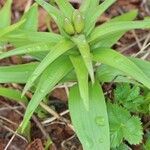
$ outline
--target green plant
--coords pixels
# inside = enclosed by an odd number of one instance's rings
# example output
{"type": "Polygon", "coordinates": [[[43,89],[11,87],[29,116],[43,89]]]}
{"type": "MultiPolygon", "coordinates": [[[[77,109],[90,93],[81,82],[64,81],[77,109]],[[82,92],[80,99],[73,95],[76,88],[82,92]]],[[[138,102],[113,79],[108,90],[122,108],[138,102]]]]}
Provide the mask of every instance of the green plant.
{"type": "MultiPolygon", "coordinates": [[[[134,29],[150,29],[150,19],[146,19],[141,21],[131,21],[136,18],[137,12],[135,10],[124,14],[113,19],[97,27],[95,25],[98,17],[110,6],[116,1],[114,0],[106,0],[99,5],[99,0],[88,0],[84,1],[79,10],[75,10],[67,0],[54,0],[60,9],[58,9],[42,0],[34,0],[45,9],[54,20],[59,28],[60,34],[41,32],[37,32],[37,5],[35,4],[24,14],[20,22],[15,25],[10,26],[2,32],[0,34],[0,40],[5,43],[8,42],[15,46],[16,49],[0,54],[0,60],[14,55],[21,55],[28,54],[37,60],[37,63],[32,63],[7,67],[0,67],[0,83],[8,83],[13,82],[26,84],[22,94],[22,97],[33,85],[35,88],[34,95],[28,104],[23,121],[21,125],[21,131],[23,132],[28,124],[31,117],[39,104],[45,97],[57,84],[67,82],[77,82],[77,84],[70,88],[69,101],[69,107],[72,120],[74,126],[77,134],[85,150],[95,150],[100,149],[109,150],[112,146],[113,148],[120,145],[124,137],[130,144],[137,144],[141,142],[142,130],[139,118],[135,117],[131,117],[130,113],[126,110],[117,105],[108,104],[107,106],[101,86],[99,83],[110,82],[114,79],[114,82],[128,82],[136,84],[149,89],[150,87],[150,63],[142,60],[132,58],[128,58],[117,52],[111,48],[122,36],[126,31],[134,29]],[[120,122],[116,121],[117,115],[120,115],[123,127],[119,132],[116,131],[118,126],[120,126],[120,122]],[[139,131],[135,137],[129,127],[136,126],[135,130],[139,131]],[[112,138],[112,135],[111,129],[113,129],[113,136],[117,136],[116,140],[110,142],[110,134],[112,138]],[[102,64],[98,67],[94,67],[97,62],[102,64]],[[19,28],[13,32],[14,26],[19,28]],[[116,118],[112,113],[115,109],[116,118]],[[123,124],[128,120],[130,121],[126,124],[123,124]],[[109,118],[111,114],[114,116],[109,118]]],[[[126,147],[125,145],[121,145],[122,147],[126,147]]]]}

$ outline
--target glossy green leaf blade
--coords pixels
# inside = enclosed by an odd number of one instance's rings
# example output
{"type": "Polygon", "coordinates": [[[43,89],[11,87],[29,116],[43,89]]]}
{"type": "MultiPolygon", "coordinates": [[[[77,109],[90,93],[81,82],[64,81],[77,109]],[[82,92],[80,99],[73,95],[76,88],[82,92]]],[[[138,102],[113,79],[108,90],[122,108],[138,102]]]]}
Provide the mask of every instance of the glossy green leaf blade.
{"type": "Polygon", "coordinates": [[[64,15],[66,17],[70,19],[72,19],[72,16],[74,9],[71,4],[70,4],[68,0],[55,0],[57,4],[59,7],[59,8],[64,15]]]}
{"type": "Polygon", "coordinates": [[[28,78],[32,73],[36,67],[37,67],[38,63],[31,63],[27,64],[18,65],[8,66],[1,66],[0,69],[0,83],[26,83],[28,78]]]}
{"type": "Polygon", "coordinates": [[[78,86],[75,86],[71,88],[69,99],[69,108],[71,116],[72,122],[78,137],[82,144],[84,150],[96,150],[101,149],[106,150],[110,150],[110,146],[109,125],[108,121],[107,110],[103,93],[101,88],[97,82],[95,82],[92,86],[90,83],[89,88],[90,93],[89,106],[89,111],[87,110],[86,109],[82,99],[79,92],[78,86]]]}
{"type": "Polygon", "coordinates": [[[90,47],[86,40],[85,36],[84,35],[80,35],[80,36],[73,38],[73,40],[77,45],[82,57],[86,67],[87,67],[87,69],[91,78],[91,80],[94,84],[94,72],[93,68],[91,55],[90,52],[90,47]]]}
{"type": "Polygon", "coordinates": [[[31,31],[37,31],[38,27],[38,9],[37,4],[33,4],[30,9],[26,12],[24,14],[21,19],[22,20],[26,20],[26,22],[22,25],[21,25],[20,29],[31,31]]]}
{"type": "Polygon", "coordinates": [[[35,92],[27,108],[22,124],[22,132],[25,129],[31,117],[35,110],[38,106],[39,104],[48,93],[51,92],[55,85],[66,75],[73,69],[73,67],[68,57],[60,57],[50,65],[47,68],[43,73],[40,79],[39,83],[35,92]]]}
{"type": "Polygon", "coordinates": [[[39,52],[43,52],[48,51],[54,46],[50,43],[37,43],[35,44],[31,44],[26,46],[20,47],[10,51],[6,52],[0,54],[0,59],[1,59],[12,56],[17,55],[27,54],[37,52],[35,53],[39,52]]]}
{"type": "Polygon", "coordinates": [[[61,27],[63,26],[63,20],[64,18],[59,10],[54,7],[43,0],[34,0],[45,9],[54,20],[58,26],[61,31],[61,27]]]}
{"type": "Polygon", "coordinates": [[[150,79],[150,62],[149,61],[138,59],[140,58],[129,57],[129,59],[137,65],[150,79]]]}
{"type": "Polygon", "coordinates": [[[83,12],[85,14],[91,13],[89,11],[89,9],[92,10],[97,6],[98,6],[99,2],[99,0],[85,0],[87,1],[82,1],[80,8],[79,8],[81,12],[83,12]]]}
{"type": "MultiPolygon", "coordinates": [[[[96,72],[96,76],[99,80],[101,82],[124,82],[135,83],[135,81],[132,81],[134,80],[128,78],[126,73],[123,72],[115,68],[105,64],[101,64],[97,69],[96,72]]],[[[128,58],[137,65],[144,73],[145,74],[149,77],[147,78],[150,78],[150,62],[136,58],[130,57],[128,58]]]]}
{"type": "Polygon", "coordinates": [[[51,50],[41,62],[38,66],[34,71],[30,77],[29,78],[27,83],[25,87],[24,86],[23,95],[24,95],[28,89],[32,86],[33,82],[37,79],[46,68],[56,59],[70,49],[74,47],[74,45],[71,41],[65,40],[61,40],[63,41],[58,42],[58,44],[51,49],[51,50]]]}
{"type": "MultiPolygon", "coordinates": [[[[107,35],[100,38],[98,42],[94,44],[92,48],[105,47],[112,47],[123,35],[124,33],[125,35],[126,30],[121,32],[120,31],[116,33],[111,34],[110,33],[108,37],[107,35]]],[[[133,10],[131,11],[126,13],[120,16],[118,16],[112,19],[108,22],[106,22],[106,23],[118,21],[131,21],[135,19],[137,15],[137,10],[133,10]]]]}
{"type": "Polygon", "coordinates": [[[11,23],[11,8],[12,0],[7,0],[4,6],[3,7],[2,9],[1,7],[0,14],[0,19],[1,23],[0,24],[0,28],[3,28],[9,26],[11,23]]]}
{"type": "Polygon", "coordinates": [[[106,82],[131,82],[130,78],[129,80],[127,76],[124,72],[123,72],[113,67],[103,64],[102,64],[97,68],[96,72],[96,76],[99,81],[103,83],[106,82]]]}
{"type": "Polygon", "coordinates": [[[89,95],[88,80],[88,71],[86,67],[82,58],[83,57],[75,56],[70,56],[72,64],[73,64],[76,74],[78,82],[80,94],[84,104],[87,110],[89,109],[89,95]]]}
{"type": "Polygon", "coordinates": [[[24,96],[25,97],[21,97],[21,92],[17,90],[6,88],[0,87],[0,96],[2,96],[11,99],[9,100],[14,100],[18,102],[24,102],[22,103],[27,104],[28,102],[27,98],[24,96]]]}
{"type": "Polygon", "coordinates": [[[4,30],[3,28],[0,33],[0,37],[1,39],[3,35],[4,37],[4,35],[9,33],[20,27],[25,21],[24,19],[23,21],[21,21],[17,23],[4,28],[4,30]]]}
{"type": "Polygon", "coordinates": [[[117,32],[126,31],[134,29],[146,29],[150,28],[150,19],[146,19],[142,21],[119,21],[111,22],[107,23],[95,28],[91,34],[89,40],[91,42],[95,40],[97,40],[102,37],[105,36],[109,36],[109,35],[117,32]],[[107,29],[109,30],[106,30],[107,29]]]}
{"type": "Polygon", "coordinates": [[[106,64],[124,72],[128,75],[132,77],[137,80],[137,81],[142,83],[142,84],[148,88],[150,88],[150,78],[148,78],[146,74],[134,63],[128,59],[128,58],[117,52],[111,49],[103,48],[95,49],[94,51],[93,60],[99,62],[104,63],[102,64],[106,64]]]}
{"type": "Polygon", "coordinates": [[[57,43],[58,41],[63,39],[63,37],[59,35],[54,33],[38,32],[31,32],[20,30],[14,33],[6,34],[3,38],[2,40],[7,41],[8,41],[13,44],[17,47],[18,47],[30,44],[42,42],[57,43]]]}
{"type": "Polygon", "coordinates": [[[106,0],[98,6],[97,6],[92,10],[94,11],[89,13],[93,13],[89,15],[91,16],[87,16],[85,20],[85,25],[86,23],[85,29],[86,30],[84,30],[87,35],[91,32],[94,27],[97,20],[104,11],[105,13],[105,10],[109,8],[116,0],[106,0]]]}

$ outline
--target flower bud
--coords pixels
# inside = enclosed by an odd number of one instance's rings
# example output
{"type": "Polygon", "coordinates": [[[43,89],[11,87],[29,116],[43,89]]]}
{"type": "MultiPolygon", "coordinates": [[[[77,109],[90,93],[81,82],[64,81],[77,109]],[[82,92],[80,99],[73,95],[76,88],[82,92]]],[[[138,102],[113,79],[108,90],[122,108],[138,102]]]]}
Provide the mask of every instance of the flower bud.
{"type": "Polygon", "coordinates": [[[73,26],[71,22],[68,18],[65,18],[64,23],[64,28],[65,32],[69,34],[70,35],[74,35],[75,33],[74,27],[73,26]]]}
{"type": "Polygon", "coordinates": [[[81,12],[79,10],[75,10],[73,14],[73,21],[75,29],[75,30],[77,33],[81,33],[83,31],[84,27],[84,18],[82,16],[81,12]]]}

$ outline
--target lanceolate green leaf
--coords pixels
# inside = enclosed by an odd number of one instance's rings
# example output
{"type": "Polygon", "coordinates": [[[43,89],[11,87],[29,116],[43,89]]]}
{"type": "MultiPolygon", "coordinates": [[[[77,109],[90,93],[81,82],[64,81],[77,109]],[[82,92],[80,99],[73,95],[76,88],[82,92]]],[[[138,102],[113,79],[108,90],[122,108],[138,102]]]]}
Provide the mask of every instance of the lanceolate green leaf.
{"type": "Polygon", "coordinates": [[[87,1],[82,1],[82,3],[80,7],[80,10],[85,14],[90,13],[89,10],[89,9],[92,10],[97,6],[98,6],[99,2],[99,0],[85,0],[87,1]]]}
{"type": "Polygon", "coordinates": [[[102,49],[98,48],[100,49],[95,49],[94,51],[93,60],[99,62],[103,63],[118,69],[119,70],[123,71],[123,72],[137,80],[137,81],[142,83],[142,84],[148,88],[150,88],[150,80],[147,76],[136,64],[131,61],[126,57],[119,53],[113,50],[105,48],[100,48],[102,49]]]}
{"type": "Polygon", "coordinates": [[[3,38],[1,37],[13,31],[21,26],[25,21],[24,19],[23,21],[21,21],[17,23],[10,26],[6,27],[5,28],[1,30],[0,34],[0,38],[3,38]]]}
{"type": "Polygon", "coordinates": [[[126,31],[134,29],[141,29],[141,28],[143,29],[150,28],[150,19],[146,19],[142,21],[119,21],[111,22],[107,23],[95,28],[91,34],[89,40],[91,42],[95,40],[98,40],[104,36],[109,36],[111,34],[121,31],[126,31]],[[109,30],[106,30],[107,29],[109,30]]]}
{"type": "Polygon", "coordinates": [[[99,81],[103,83],[106,82],[129,82],[129,83],[134,82],[135,84],[135,80],[133,80],[129,79],[127,75],[123,72],[115,68],[108,65],[102,64],[97,68],[96,72],[96,76],[99,81]]]}
{"type": "Polygon", "coordinates": [[[69,108],[73,125],[80,141],[81,141],[84,150],[96,150],[101,149],[106,150],[110,150],[110,145],[109,126],[107,112],[104,96],[101,88],[97,82],[93,85],[90,84],[89,87],[90,94],[89,101],[89,110],[86,109],[82,99],[80,96],[79,90],[77,86],[72,87],[70,92],[69,101],[69,108]]]}
{"type": "Polygon", "coordinates": [[[0,29],[8,26],[11,24],[11,8],[12,0],[7,0],[5,4],[1,10],[0,11],[0,23],[1,21],[0,25],[0,29]]]}
{"type": "Polygon", "coordinates": [[[22,132],[23,132],[27,125],[31,117],[35,110],[38,106],[39,104],[48,93],[51,92],[55,85],[65,76],[73,69],[73,67],[68,57],[60,57],[50,65],[47,68],[43,73],[40,79],[39,83],[35,92],[31,100],[28,105],[24,118],[22,124],[22,132]]]}
{"type": "Polygon", "coordinates": [[[0,83],[26,83],[28,78],[32,73],[36,67],[37,67],[38,63],[30,63],[26,64],[18,65],[8,66],[4,66],[0,67],[0,83]]]}
{"type": "Polygon", "coordinates": [[[110,6],[117,0],[105,0],[103,3],[97,6],[92,10],[94,11],[89,13],[90,16],[86,16],[88,17],[85,19],[86,26],[85,29],[85,33],[88,35],[95,26],[96,20],[97,22],[98,17],[100,17],[100,16],[105,10],[109,8],[109,6],[110,6]]]}
{"type": "Polygon", "coordinates": [[[23,93],[24,95],[26,91],[31,87],[33,83],[41,74],[52,62],[67,51],[74,47],[74,45],[71,41],[65,40],[61,40],[63,41],[57,42],[59,43],[55,46],[53,48],[41,62],[29,78],[27,83],[23,91],[23,93]]]}
{"type": "Polygon", "coordinates": [[[60,11],[56,8],[49,4],[43,0],[35,0],[36,2],[44,8],[55,21],[57,24],[61,32],[61,27],[63,26],[63,22],[64,16],[62,16],[61,11],[60,11]]]}
{"type": "Polygon", "coordinates": [[[20,29],[31,31],[37,31],[38,27],[38,9],[37,4],[33,4],[30,9],[26,12],[25,13],[21,19],[22,20],[26,20],[26,22],[22,25],[21,25],[20,29]]]}
{"type": "MultiPolygon", "coordinates": [[[[120,31],[112,34],[109,34],[109,37],[108,35],[101,37],[99,41],[97,41],[99,42],[95,44],[94,43],[93,48],[104,47],[112,47],[123,35],[126,31],[126,30],[121,32],[120,31]]],[[[132,10],[132,11],[126,13],[120,16],[118,16],[113,19],[112,18],[109,22],[105,22],[107,23],[117,21],[131,21],[135,19],[137,15],[137,11],[136,10],[132,10]]]]}
{"type": "Polygon", "coordinates": [[[72,19],[72,16],[74,9],[71,4],[70,4],[68,0],[55,0],[59,7],[61,11],[62,13],[63,11],[64,16],[70,19],[72,19]]]}
{"type": "MultiPolygon", "coordinates": [[[[101,64],[97,69],[96,72],[96,76],[99,80],[101,82],[125,82],[134,83],[135,85],[135,80],[134,80],[130,78],[128,78],[127,74],[121,71],[120,70],[105,64],[101,64]]],[[[150,62],[136,58],[130,57],[128,58],[133,62],[142,70],[144,74],[148,76],[149,79],[150,77],[150,62]]]]}
{"type": "Polygon", "coordinates": [[[72,56],[70,57],[73,65],[75,69],[76,74],[78,81],[79,89],[81,97],[85,106],[88,111],[89,107],[89,95],[88,80],[88,71],[86,67],[82,58],[83,57],[76,56],[72,56]]]}
{"type": "Polygon", "coordinates": [[[58,41],[63,39],[63,37],[61,35],[53,33],[41,32],[32,32],[20,30],[14,33],[7,34],[1,39],[4,41],[8,41],[13,44],[17,47],[26,45],[35,43],[44,42],[53,43],[57,43],[58,41]]]}
{"type": "Polygon", "coordinates": [[[131,57],[128,58],[137,65],[150,79],[150,61],[140,60],[142,59],[131,57]]]}
{"type": "Polygon", "coordinates": [[[94,82],[94,71],[93,69],[91,56],[90,51],[90,47],[86,40],[85,36],[83,35],[79,35],[81,36],[74,37],[73,40],[77,45],[82,57],[86,67],[87,67],[87,69],[91,78],[92,82],[94,82]]]}
{"type": "Polygon", "coordinates": [[[24,102],[22,103],[27,104],[28,102],[27,98],[24,96],[25,97],[21,97],[21,92],[17,90],[6,88],[0,87],[0,96],[2,96],[11,99],[9,100],[14,100],[18,102],[24,102]]]}
{"type": "Polygon", "coordinates": [[[38,43],[34,44],[31,44],[26,46],[20,47],[16,49],[6,52],[5,52],[1,54],[0,55],[0,59],[1,59],[15,55],[30,54],[28,53],[41,52],[50,51],[52,49],[53,45],[54,44],[48,43],[38,43]]]}

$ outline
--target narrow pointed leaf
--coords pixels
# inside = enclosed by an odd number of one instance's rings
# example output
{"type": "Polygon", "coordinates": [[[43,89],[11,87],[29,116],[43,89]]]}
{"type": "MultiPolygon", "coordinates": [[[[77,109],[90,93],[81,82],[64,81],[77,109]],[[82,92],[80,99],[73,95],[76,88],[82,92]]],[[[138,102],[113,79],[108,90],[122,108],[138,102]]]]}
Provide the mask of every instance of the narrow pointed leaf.
{"type": "Polygon", "coordinates": [[[88,80],[88,71],[86,67],[82,58],[78,56],[71,56],[70,58],[75,70],[78,82],[80,94],[84,104],[87,110],[89,109],[89,95],[88,80]]]}
{"type": "Polygon", "coordinates": [[[55,21],[58,26],[61,32],[61,27],[63,26],[63,22],[64,16],[62,16],[60,11],[56,8],[51,5],[43,0],[35,0],[38,4],[42,6],[48,13],[55,21]]]}
{"type": "Polygon", "coordinates": [[[6,88],[0,87],[0,96],[2,96],[11,99],[9,100],[14,100],[18,102],[24,102],[22,103],[27,104],[28,102],[27,98],[24,96],[25,97],[21,97],[21,92],[17,90],[6,88]]]}
{"type": "MultiPolygon", "coordinates": [[[[108,37],[107,35],[100,38],[98,42],[94,44],[92,48],[105,47],[111,47],[125,34],[126,30],[121,32],[120,31],[116,33],[111,34],[110,33],[108,37]]],[[[118,21],[131,21],[135,19],[137,15],[137,10],[133,10],[131,11],[126,13],[120,16],[118,16],[112,19],[108,22],[106,22],[106,23],[118,21]]]]}
{"type": "Polygon", "coordinates": [[[139,82],[140,82],[145,86],[148,88],[150,88],[150,78],[148,78],[146,74],[134,63],[128,59],[128,58],[117,52],[113,50],[105,48],[101,48],[103,49],[95,49],[94,51],[93,60],[99,62],[103,63],[118,69],[118,70],[122,71],[128,75],[135,79],[139,82]]]}
{"type": "Polygon", "coordinates": [[[37,67],[38,63],[30,63],[26,64],[16,65],[10,66],[6,66],[0,67],[0,83],[26,83],[28,78],[32,73],[36,67],[37,67]]]}
{"type": "Polygon", "coordinates": [[[80,8],[79,8],[81,12],[86,12],[84,11],[88,10],[88,8],[90,5],[90,1],[92,0],[85,0],[87,1],[82,1],[81,4],[80,8]]]}
{"type": "Polygon", "coordinates": [[[105,0],[104,2],[97,6],[95,6],[97,7],[93,9],[93,12],[89,12],[93,14],[89,14],[90,16],[91,17],[88,16],[86,17],[85,22],[86,23],[85,32],[87,35],[91,32],[94,27],[96,22],[97,22],[98,17],[100,17],[100,14],[101,16],[104,11],[105,13],[105,10],[109,8],[116,0],[105,0]]]}
{"type": "Polygon", "coordinates": [[[11,23],[11,8],[12,0],[7,0],[4,6],[3,7],[2,9],[1,7],[0,14],[0,19],[1,23],[0,24],[0,28],[3,28],[9,26],[11,23]]]}
{"type": "Polygon", "coordinates": [[[92,62],[90,51],[90,47],[86,40],[85,36],[83,35],[79,35],[81,36],[76,37],[73,39],[74,41],[77,45],[82,57],[86,67],[87,67],[87,69],[91,78],[92,82],[94,82],[94,72],[92,62]]]}
{"type": "Polygon", "coordinates": [[[71,4],[70,4],[68,0],[55,0],[61,11],[62,13],[63,11],[64,16],[70,19],[72,19],[72,16],[74,9],[71,4]]]}
{"type": "Polygon", "coordinates": [[[38,32],[31,32],[20,30],[14,33],[7,34],[1,39],[4,41],[8,41],[12,44],[16,46],[14,47],[18,47],[30,44],[42,42],[57,43],[58,41],[63,39],[63,37],[59,35],[54,33],[38,32]]]}
{"type": "Polygon", "coordinates": [[[1,30],[0,34],[0,38],[6,34],[7,34],[13,31],[21,26],[25,21],[24,19],[23,21],[21,21],[17,23],[10,26],[6,27],[5,28],[1,30]]]}
{"type": "Polygon", "coordinates": [[[72,122],[78,137],[83,146],[83,150],[95,150],[99,149],[110,150],[110,144],[109,127],[107,111],[106,105],[103,93],[101,88],[97,82],[96,81],[93,85],[89,85],[90,96],[89,103],[89,111],[87,110],[86,109],[79,92],[78,86],[75,86],[71,88],[69,99],[69,108],[72,122]]]}
{"type": "Polygon", "coordinates": [[[84,0],[86,1],[82,1],[80,8],[79,8],[81,12],[82,12],[86,15],[84,16],[89,16],[90,12],[94,10],[92,9],[95,9],[96,5],[97,7],[99,3],[99,0],[84,0]]]}
{"type": "MultiPolygon", "coordinates": [[[[105,64],[101,64],[97,69],[96,71],[96,75],[97,79],[99,79],[100,82],[125,82],[137,84],[137,82],[134,82],[136,81],[127,77],[129,76],[125,73],[115,68],[105,64]]],[[[150,62],[136,58],[130,57],[128,58],[133,62],[142,70],[144,74],[148,76],[149,79],[150,77],[150,62]]]]}
{"type": "Polygon", "coordinates": [[[28,105],[24,118],[22,124],[22,132],[23,132],[27,125],[35,110],[38,106],[39,104],[48,93],[51,92],[55,85],[66,75],[71,71],[73,67],[69,59],[70,58],[64,57],[60,57],[50,65],[47,68],[43,73],[40,79],[39,83],[35,92],[31,100],[28,105]]]}
{"type": "Polygon", "coordinates": [[[142,60],[138,58],[130,57],[128,58],[137,65],[150,79],[150,61],[142,60]]]}
{"type": "Polygon", "coordinates": [[[0,59],[1,59],[12,56],[17,55],[27,54],[37,52],[35,53],[40,52],[50,51],[51,48],[52,50],[53,45],[50,43],[39,43],[39,44],[37,43],[35,44],[31,44],[26,46],[20,47],[10,51],[6,52],[0,54],[0,59]]]}
{"type": "Polygon", "coordinates": [[[33,4],[30,9],[26,12],[25,13],[22,17],[21,20],[26,20],[26,22],[22,25],[21,25],[20,29],[31,31],[37,31],[38,27],[38,9],[37,4],[33,4]]]}
{"type": "Polygon", "coordinates": [[[105,36],[109,36],[109,35],[117,32],[128,31],[134,29],[146,29],[150,28],[150,19],[146,19],[142,21],[119,21],[111,22],[107,23],[95,28],[91,34],[89,40],[91,42],[95,40],[99,40],[101,37],[105,36]],[[108,30],[105,29],[110,29],[108,30]]]}
{"type": "Polygon", "coordinates": [[[27,83],[23,91],[23,95],[25,94],[27,90],[31,87],[33,83],[41,74],[53,61],[63,54],[70,49],[74,47],[74,45],[71,41],[63,40],[59,42],[58,43],[58,44],[51,49],[51,50],[41,62],[29,78],[27,83]]]}

